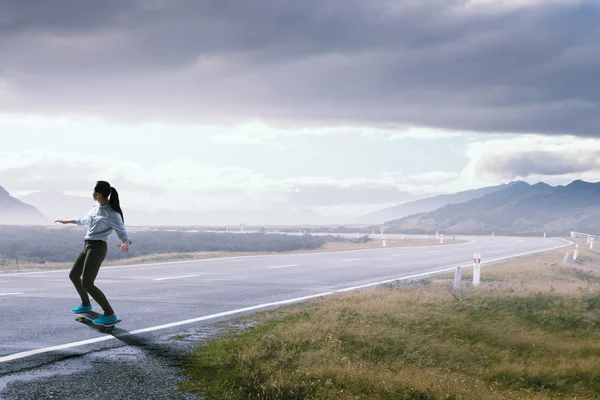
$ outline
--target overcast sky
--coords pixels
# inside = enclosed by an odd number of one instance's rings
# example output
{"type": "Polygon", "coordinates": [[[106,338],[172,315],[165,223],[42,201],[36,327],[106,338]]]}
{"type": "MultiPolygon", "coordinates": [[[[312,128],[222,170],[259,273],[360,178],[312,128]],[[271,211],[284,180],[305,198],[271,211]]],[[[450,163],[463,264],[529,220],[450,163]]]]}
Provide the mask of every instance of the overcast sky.
{"type": "Polygon", "coordinates": [[[109,180],[130,204],[150,211],[163,208],[190,209],[268,208],[276,204],[312,208],[326,215],[353,216],[428,195],[470,189],[517,179],[562,184],[577,178],[600,181],[600,7],[597,1],[559,0],[302,0],[203,1],[155,0],[56,1],[0,0],[0,184],[15,195],[49,189],[87,196],[97,179],[109,180]]]}

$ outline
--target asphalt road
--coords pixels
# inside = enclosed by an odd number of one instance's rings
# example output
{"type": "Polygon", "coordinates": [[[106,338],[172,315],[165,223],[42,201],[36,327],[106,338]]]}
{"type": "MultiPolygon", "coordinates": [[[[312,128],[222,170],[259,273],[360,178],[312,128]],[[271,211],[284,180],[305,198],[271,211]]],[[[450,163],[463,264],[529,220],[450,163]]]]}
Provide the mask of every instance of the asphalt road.
{"type": "MultiPolygon", "coordinates": [[[[184,330],[205,325],[234,316],[300,300],[368,286],[395,279],[421,275],[445,269],[471,265],[474,253],[482,253],[482,264],[567,245],[568,241],[550,238],[480,237],[463,238],[470,242],[446,245],[375,249],[341,252],[245,257],[102,268],[96,283],[106,294],[122,321],[112,336],[101,333],[75,321],[70,309],[79,304],[79,299],[68,277],[68,270],[0,274],[0,376],[39,369],[72,357],[112,350],[116,351],[141,340],[150,341],[157,335],[174,335],[184,330]]],[[[0,399],[3,388],[0,378],[0,399]]],[[[481,275],[485,280],[485,267],[481,275]]]]}

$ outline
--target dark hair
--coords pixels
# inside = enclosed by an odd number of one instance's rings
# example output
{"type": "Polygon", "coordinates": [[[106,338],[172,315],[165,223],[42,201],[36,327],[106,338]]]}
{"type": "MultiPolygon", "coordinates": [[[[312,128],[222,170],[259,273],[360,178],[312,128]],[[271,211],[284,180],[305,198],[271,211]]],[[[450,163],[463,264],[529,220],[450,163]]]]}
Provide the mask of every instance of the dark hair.
{"type": "Polygon", "coordinates": [[[120,206],[119,196],[117,191],[108,182],[104,181],[98,181],[94,189],[95,191],[99,193],[106,198],[109,202],[109,204],[114,211],[120,214],[124,222],[123,212],[120,206]]]}

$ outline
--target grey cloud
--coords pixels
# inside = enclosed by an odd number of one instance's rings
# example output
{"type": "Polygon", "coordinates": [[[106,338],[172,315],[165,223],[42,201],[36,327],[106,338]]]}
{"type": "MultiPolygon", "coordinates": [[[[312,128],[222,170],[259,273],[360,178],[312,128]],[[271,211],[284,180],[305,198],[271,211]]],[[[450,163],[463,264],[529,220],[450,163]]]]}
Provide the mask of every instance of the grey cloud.
{"type": "Polygon", "coordinates": [[[579,174],[600,169],[600,152],[590,152],[583,154],[562,154],[554,152],[535,151],[507,154],[491,154],[478,162],[477,169],[481,172],[494,175],[502,178],[511,179],[521,177],[525,178],[530,176],[537,175],[555,176],[567,174],[579,174]]]}
{"type": "Polygon", "coordinates": [[[464,0],[429,0],[394,2],[386,0],[310,0],[295,2],[277,0],[235,1],[105,1],[96,5],[66,0],[42,6],[37,1],[0,1],[0,77],[13,88],[13,95],[0,97],[0,108],[10,111],[82,112],[129,119],[153,119],[199,122],[237,122],[256,117],[275,123],[311,125],[344,123],[393,125],[411,124],[450,129],[502,132],[568,133],[598,137],[600,87],[596,83],[600,77],[600,9],[591,2],[579,4],[545,5],[492,13],[456,11],[464,0]]]}

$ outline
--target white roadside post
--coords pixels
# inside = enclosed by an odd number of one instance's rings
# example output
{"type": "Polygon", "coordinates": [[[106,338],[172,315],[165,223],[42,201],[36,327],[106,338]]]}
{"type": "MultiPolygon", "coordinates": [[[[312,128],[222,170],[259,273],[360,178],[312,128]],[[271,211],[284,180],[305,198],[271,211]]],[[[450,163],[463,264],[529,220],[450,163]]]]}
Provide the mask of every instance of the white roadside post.
{"type": "Polygon", "coordinates": [[[594,247],[594,238],[591,238],[590,243],[590,249],[593,249],[594,247]]]}
{"type": "Polygon", "coordinates": [[[577,260],[578,256],[578,251],[579,245],[575,245],[575,249],[573,255],[573,260],[577,260]]]}
{"type": "Polygon", "coordinates": [[[544,231],[543,238],[546,238],[546,234],[544,231]]]}
{"type": "Polygon", "coordinates": [[[440,244],[443,244],[444,242],[443,234],[441,234],[440,237],[440,244]]]}
{"type": "Polygon", "coordinates": [[[401,236],[401,240],[404,241],[405,240],[404,235],[402,232],[401,236]]]}
{"type": "Polygon", "coordinates": [[[458,266],[455,271],[453,286],[454,290],[460,290],[461,286],[462,274],[462,268],[459,266],[458,266]]]}
{"type": "Polygon", "coordinates": [[[474,256],[473,277],[473,285],[476,286],[480,284],[480,272],[481,254],[476,253],[474,256]]]}
{"type": "Polygon", "coordinates": [[[565,256],[563,260],[564,263],[568,262],[568,261],[570,257],[570,252],[568,251],[565,256]]]}
{"type": "Polygon", "coordinates": [[[592,237],[588,235],[587,238],[587,244],[590,244],[591,238],[592,237]]]}
{"type": "Polygon", "coordinates": [[[386,239],[384,236],[382,239],[382,246],[385,247],[386,247],[386,239]]]}
{"type": "Polygon", "coordinates": [[[380,226],[379,227],[380,235],[383,236],[385,232],[388,227],[389,226],[382,225],[380,226]]]}

